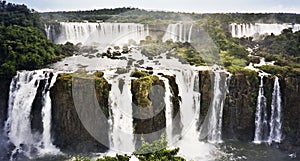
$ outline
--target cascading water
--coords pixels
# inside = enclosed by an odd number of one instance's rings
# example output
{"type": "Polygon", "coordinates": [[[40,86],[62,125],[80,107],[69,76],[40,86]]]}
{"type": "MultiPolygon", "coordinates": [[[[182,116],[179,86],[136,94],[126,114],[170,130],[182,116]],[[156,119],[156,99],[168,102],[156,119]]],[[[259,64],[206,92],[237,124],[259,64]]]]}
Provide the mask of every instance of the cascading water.
{"type": "Polygon", "coordinates": [[[192,31],[193,25],[191,24],[169,24],[167,28],[166,32],[162,39],[164,41],[165,41],[172,39],[175,43],[176,41],[183,42],[191,42],[192,31]]]}
{"type": "MultiPolygon", "coordinates": [[[[61,152],[52,144],[51,131],[51,105],[50,90],[56,81],[56,80],[58,73],[53,73],[53,75],[50,81],[45,81],[47,82],[44,89],[43,94],[43,99],[44,97],[42,112],[43,129],[42,140],[40,141],[40,145],[41,147],[39,151],[41,153],[38,155],[49,154],[58,154],[61,152]]],[[[47,78],[48,80],[49,74],[46,75],[48,76],[47,78]]]]}
{"type": "Polygon", "coordinates": [[[234,23],[230,25],[231,29],[232,37],[236,37],[240,38],[245,36],[246,37],[255,36],[255,34],[261,35],[266,33],[269,34],[273,33],[275,35],[279,35],[283,29],[292,28],[293,32],[298,31],[300,30],[300,24],[265,24],[261,23],[249,24],[238,24],[234,23]]]}
{"type": "MultiPolygon", "coordinates": [[[[121,75],[116,77],[113,75],[106,76],[107,79],[112,86],[109,96],[110,106],[111,111],[109,119],[110,129],[110,152],[113,153],[117,152],[120,153],[132,153],[135,149],[134,137],[133,132],[133,128],[132,105],[132,96],[130,88],[130,84],[131,82],[129,73],[121,75]],[[123,87],[119,82],[124,81],[123,87]]],[[[105,73],[108,74],[110,73],[105,73]]]]}
{"type": "Polygon", "coordinates": [[[262,74],[260,77],[259,94],[258,94],[256,110],[255,117],[255,130],[254,143],[259,144],[262,142],[266,142],[268,139],[268,132],[267,113],[267,109],[266,98],[264,95],[263,79],[264,77],[262,74]]]}
{"type": "Polygon", "coordinates": [[[222,79],[221,74],[225,72],[223,70],[219,70],[218,67],[214,71],[213,93],[213,95],[209,110],[203,123],[201,126],[200,131],[200,139],[202,139],[207,138],[208,142],[213,143],[222,143],[222,125],[223,111],[224,101],[226,96],[226,92],[228,91],[227,81],[229,80],[230,76],[225,79],[226,80],[222,79]]]}
{"type": "Polygon", "coordinates": [[[36,71],[29,71],[17,72],[17,75],[13,79],[10,86],[9,101],[8,114],[8,118],[5,125],[6,132],[8,136],[9,140],[15,147],[12,152],[10,160],[12,160],[20,154],[24,155],[27,157],[31,158],[38,155],[41,156],[45,154],[58,154],[59,150],[52,145],[50,132],[51,120],[51,103],[49,93],[49,89],[55,81],[56,77],[54,76],[50,82],[45,84],[43,94],[44,104],[42,109],[43,133],[41,137],[37,134],[34,134],[31,129],[31,116],[32,104],[37,93],[38,88],[41,80],[46,80],[47,83],[49,78],[49,73],[43,73],[46,71],[40,70],[36,71]]]}
{"type": "Polygon", "coordinates": [[[169,82],[167,78],[161,77],[159,78],[164,81],[165,89],[165,97],[166,113],[165,111],[166,117],[166,126],[167,142],[170,147],[173,142],[173,129],[172,118],[173,120],[172,113],[172,107],[171,103],[172,105],[170,98],[171,98],[171,94],[169,82]]]}
{"type": "Polygon", "coordinates": [[[275,76],[274,86],[272,96],[271,114],[270,127],[270,132],[268,142],[270,143],[273,141],[277,142],[281,142],[281,135],[282,137],[281,129],[282,125],[281,118],[281,95],[279,81],[278,77],[275,76]]]}
{"type": "Polygon", "coordinates": [[[149,28],[142,24],[128,23],[89,23],[67,22],[61,22],[59,27],[60,33],[57,35],[53,35],[56,33],[54,27],[49,26],[45,26],[48,38],[48,39],[52,40],[56,43],[62,44],[68,42],[68,41],[75,44],[80,43],[92,45],[93,43],[105,45],[112,44],[119,44],[126,43],[130,40],[134,40],[137,44],[146,37],[149,32],[149,28]]]}
{"type": "Polygon", "coordinates": [[[176,72],[176,81],[178,85],[179,89],[179,94],[182,100],[180,106],[180,110],[181,120],[183,127],[181,135],[179,139],[174,141],[173,146],[180,147],[179,154],[189,159],[200,161],[198,160],[207,160],[212,159],[210,153],[214,149],[213,145],[210,145],[203,142],[199,141],[199,137],[198,124],[200,113],[200,99],[199,84],[199,80],[198,71],[190,70],[184,70],[181,72],[176,72]],[[201,152],[201,155],[198,153],[201,152]]]}

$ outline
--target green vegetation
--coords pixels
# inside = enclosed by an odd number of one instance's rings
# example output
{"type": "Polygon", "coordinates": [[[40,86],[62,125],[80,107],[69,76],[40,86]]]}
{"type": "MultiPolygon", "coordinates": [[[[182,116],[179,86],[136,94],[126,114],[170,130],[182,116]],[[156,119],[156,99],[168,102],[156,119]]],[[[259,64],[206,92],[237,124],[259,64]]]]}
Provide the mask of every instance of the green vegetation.
{"type": "Polygon", "coordinates": [[[232,72],[239,70],[240,70],[246,66],[249,58],[248,57],[248,51],[247,51],[245,46],[241,45],[238,39],[230,37],[232,36],[227,34],[226,33],[226,29],[224,29],[223,25],[219,20],[211,18],[208,18],[205,22],[200,22],[203,27],[208,33],[217,47],[219,51],[218,53],[220,57],[220,60],[216,63],[223,66],[232,72]]]}
{"type": "Polygon", "coordinates": [[[275,74],[279,76],[296,76],[300,75],[300,33],[299,31],[294,33],[293,32],[291,28],[287,29],[284,29],[281,33],[280,35],[276,36],[272,34],[268,36],[267,36],[262,40],[258,42],[260,46],[258,47],[256,55],[260,56],[265,57],[266,61],[275,61],[275,65],[273,66],[268,65],[260,67],[260,69],[264,71],[275,75],[275,74]]]}
{"type": "Polygon", "coordinates": [[[6,1],[0,1],[0,68],[0,76],[5,76],[10,77],[16,74],[16,70],[31,70],[41,68],[50,63],[52,63],[60,59],[65,56],[72,55],[76,50],[71,43],[68,43],[64,46],[55,45],[46,38],[43,32],[43,26],[40,20],[39,14],[33,10],[29,10],[25,5],[18,5],[10,3],[6,3],[6,1]]]}
{"type": "MultiPolygon", "coordinates": [[[[136,150],[133,154],[133,155],[137,156],[140,161],[185,161],[185,159],[181,157],[175,155],[179,152],[179,148],[171,149],[167,149],[167,145],[166,136],[167,135],[163,134],[160,139],[157,140],[151,143],[151,144],[144,141],[143,142],[142,147],[136,150]]],[[[130,160],[130,156],[124,155],[118,155],[118,154],[114,157],[106,156],[102,158],[99,158],[95,161],[128,161],[130,160]]],[[[76,157],[74,161],[90,161],[89,157],[84,158],[80,156],[76,157]]]]}
{"type": "Polygon", "coordinates": [[[90,10],[88,11],[73,11],[65,12],[66,11],[59,12],[47,12],[41,14],[45,22],[50,22],[55,20],[62,21],[81,21],[86,20],[92,22],[98,21],[109,22],[131,22],[153,24],[167,24],[171,23],[175,21],[181,21],[186,20],[186,17],[196,20],[211,18],[220,21],[222,24],[227,25],[233,22],[238,23],[253,23],[258,21],[264,23],[275,23],[273,22],[282,23],[300,23],[300,16],[296,14],[282,13],[224,13],[204,14],[188,13],[157,11],[147,11],[142,9],[123,7],[123,8],[90,10]]]}
{"type": "Polygon", "coordinates": [[[149,36],[148,35],[145,41],[141,41],[141,53],[146,56],[151,58],[156,56],[160,56],[160,54],[165,53],[167,54],[167,58],[173,57],[177,58],[183,63],[188,63],[192,65],[205,65],[205,63],[200,54],[190,43],[184,42],[173,42],[173,40],[168,40],[165,42],[160,41],[162,40],[154,40],[149,36]]]}

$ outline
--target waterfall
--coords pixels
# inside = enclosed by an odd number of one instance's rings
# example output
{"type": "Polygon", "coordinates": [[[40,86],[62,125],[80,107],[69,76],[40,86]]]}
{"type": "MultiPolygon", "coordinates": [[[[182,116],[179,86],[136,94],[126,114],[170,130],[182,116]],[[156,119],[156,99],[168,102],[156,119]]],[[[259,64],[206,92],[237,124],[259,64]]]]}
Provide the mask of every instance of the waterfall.
{"type": "MultiPolygon", "coordinates": [[[[51,117],[52,119],[51,112],[51,105],[50,90],[56,81],[56,80],[58,73],[54,73],[50,81],[46,81],[46,84],[43,93],[43,99],[44,97],[42,112],[43,130],[42,139],[40,143],[42,147],[40,150],[40,155],[47,154],[58,154],[61,152],[52,144],[51,133],[51,117]]],[[[49,74],[46,75],[49,77],[49,74]]]]}
{"type": "Polygon", "coordinates": [[[259,94],[258,94],[256,110],[255,117],[255,134],[254,143],[259,144],[262,142],[266,142],[268,138],[267,137],[268,128],[267,119],[267,111],[266,98],[264,95],[263,78],[264,78],[262,74],[260,77],[259,94]]]}
{"type": "MultiPolygon", "coordinates": [[[[49,73],[45,73],[41,70],[36,71],[29,71],[17,72],[17,74],[12,80],[10,87],[9,97],[8,118],[5,124],[5,129],[8,136],[9,140],[15,147],[11,155],[11,161],[19,154],[23,154],[27,157],[32,158],[37,151],[36,155],[51,154],[56,154],[60,151],[54,147],[51,142],[50,128],[51,114],[51,103],[49,93],[49,84],[45,83],[43,94],[44,104],[42,109],[42,113],[43,129],[42,139],[40,139],[39,135],[33,133],[31,129],[31,116],[32,104],[34,100],[37,93],[38,88],[40,84],[41,80],[46,80],[47,83],[49,78],[49,73]]],[[[50,83],[50,87],[55,80],[54,76],[50,83]]]]}
{"type": "Polygon", "coordinates": [[[295,32],[300,30],[300,24],[265,24],[261,23],[249,24],[244,24],[246,23],[240,24],[234,23],[230,25],[232,37],[236,37],[240,38],[245,36],[246,37],[255,36],[256,34],[260,35],[265,34],[269,34],[273,33],[275,35],[279,35],[283,29],[292,28],[293,31],[295,32]]]}
{"type": "Polygon", "coordinates": [[[191,24],[169,24],[165,33],[162,39],[164,41],[170,40],[171,39],[175,42],[191,42],[192,29],[193,25],[191,24]],[[189,27],[189,30],[186,29],[189,27]]]}
{"type": "Polygon", "coordinates": [[[173,132],[172,132],[174,127],[171,125],[173,125],[172,121],[173,117],[172,116],[172,104],[170,98],[171,100],[171,92],[168,78],[160,77],[164,82],[165,88],[165,100],[166,110],[165,114],[166,120],[166,126],[167,142],[170,147],[173,142],[173,132]]]}
{"type": "Polygon", "coordinates": [[[54,36],[50,33],[55,33],[54,28],[50,26],[46,26],[46,31],[48,39],[52,40],[56,43],[63,44],[69,41],[70,42],[75,44],[80,43],[87,45],[100,44],[104,45],[113,44],[117,44],[117,45],[126,43],[130,40],[134,40],[137,44],[146,37],[149,32],[149,28],[144,26],[143,24],[127,23],[90,23],[68,22],[60,22],[59,28],[60,34],[54,36]]]}
{"type": "Polygon", "coordinates": [[[227,82],[230,78],[230,74],[226,79],[222,79],[221,74],[225,72],[217,68],[214,72],[213,87],[213,95],[209,110],[203,123],[201,126],[200,131],[200,139],[202,139],[207,138],[208,142],[213,143],[222,143],[222,126],[223,110],[224,102],[226,95],[227,90],[228,92],[228,87],[227,82]]]}
{"type": "Polygon", "coordinates": [[[111,109],[109,119],[110,129],[109,134],[110,132],[110,152],[115,153],[113,152],[124,153],[132,153],[135,149],[134,137],[133,132],[133,128],[132,105],[132,96],[131,92],[130,87],[131,80],[129,74],[126,74],[117,76],[113,75],[106,76],[108,81],[112,85],[111,90],[109,95],[110,109],[111,109]],[[124,81],[123,86],[119,83],[124,81]]]}
{"type": "Polygon", "coordinates": [[[281,120],[281,95],[279,81],[278,77],[275,76],[274,86],[272,96],[271,113],[270,128],[270,132],[268,142],[270,143],[273,141],[277,142],[281,142],[281,135],[282,137],[281,130],[282,125],[281,120]]]}

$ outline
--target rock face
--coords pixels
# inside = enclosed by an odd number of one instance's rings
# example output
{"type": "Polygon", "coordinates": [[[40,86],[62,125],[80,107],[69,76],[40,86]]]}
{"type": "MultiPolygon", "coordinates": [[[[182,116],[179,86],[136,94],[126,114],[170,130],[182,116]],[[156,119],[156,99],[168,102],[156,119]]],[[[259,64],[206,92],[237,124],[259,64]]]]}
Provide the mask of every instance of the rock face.
{"type": "Polygon", "coordinates": [[[136,142],[137,147],[141,146],[141,142],[142,138],[147,142],[151,143],[156,140],[160,139],[162,133],[163,133],[166,126],[165,110],[165,106],[164,97],[165,97],[164,82],[156,76],[144,75],[137,79],[133,79],[131,83],[132,98],[133,104],[133,117],[134,133],[141,135],[137,135],[136,142]]]}
{"type": "Polygon", "coordinates": [[[61,74],[57,77],[57,81],[51,89],[50,95],[52,102],[52,132],[54,141],[54,145],[58,146],[63,152],[73,153],[96,152],[102,152],[107,150],[109,143],[108,133],[109,127],[107,120],[108,120],[108,97],[111,86],[103,77],[103,73],[98,72],[93,76],[77,76],[70,74],[61,74]],[[99,115],[99,111],[104,113],[104,118],[95,118],[99,115]],[[101,136],[100,140],[92,134],[96,133],[101,136]]]}
{"type": "Polygon", "coordinates": [[[300,99],[300,76],[297,76],[293,77],[280,78],[280,82],[282,94],[282,102],[283,108],[282,106],[283,127],[283,141],[281,146],[280,144],[280,148],[294,152],[300,153],[300,99]]]}
{"type": "Polygon", "coordinates": [[[257,99],[259,83],[258,77],[256,72],[246,71],[241,73],[235,73],[231,78],[229,84],[228,91],[229,89],[229,94],[227,94],[224,106],[223,119],[223,139],[236,139],[244,141],[252,141],[254,137],[255,124],[254,123],[256,108],[257,99]]]}
{"type": "Polygon", "coordinates": [[[10,86],[11,78],[0,78],[0,91],[1,89],[0,96],[0,132],[2,133],[3,128],[6,120],[7,118],[8,103],[10,86]]]}

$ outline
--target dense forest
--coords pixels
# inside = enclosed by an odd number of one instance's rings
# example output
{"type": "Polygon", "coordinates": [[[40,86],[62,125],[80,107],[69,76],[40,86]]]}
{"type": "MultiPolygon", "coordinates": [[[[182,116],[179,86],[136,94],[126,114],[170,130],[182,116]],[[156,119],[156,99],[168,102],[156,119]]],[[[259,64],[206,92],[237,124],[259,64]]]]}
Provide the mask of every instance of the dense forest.
{"type": "Polygon", "coordinates": [[[197,20],[211,18],[218,20],[225,25],[229,24],[233,22],[238,23],[252,23],[256,22],[267,23],[300,23],[300,15],[296,14],[288,13],[218,13],[208,14],[188,13],[176,12],[154,11],[149,11],[141,9],[135,8],[125,7],[123,8],[108,9],[104,9],[85,11],[74,11],[64,12],[66,11],[58,12],[49,12],[41,13],[43,20],[47,22],[56,21],[72,21],[79,22],[84,20],[92,22],[98,21],[109,22],[130,22],[145,23],[149,24],[154,23],[156,24],[161,23],[169,23],[173,21],[181,21],[184,16],[192,19],[190,20],[197,20]]]}
{"type": "Polygon", "coordinates": [[[20,5],[9,3],[5,1],[0,1],[0,67],[0,76],[10,76],[15,75],[17,70],[30,70],[44,67],[45,65],[58,60],[65,56],[61,53],[66,53],[71,54],[68,52],[62,52],[63,46],[54,44],[46,38],[44,31],[43,23],[41,21],[39,13],[33,10],[28,9],[25,5],[20,5]]]}

